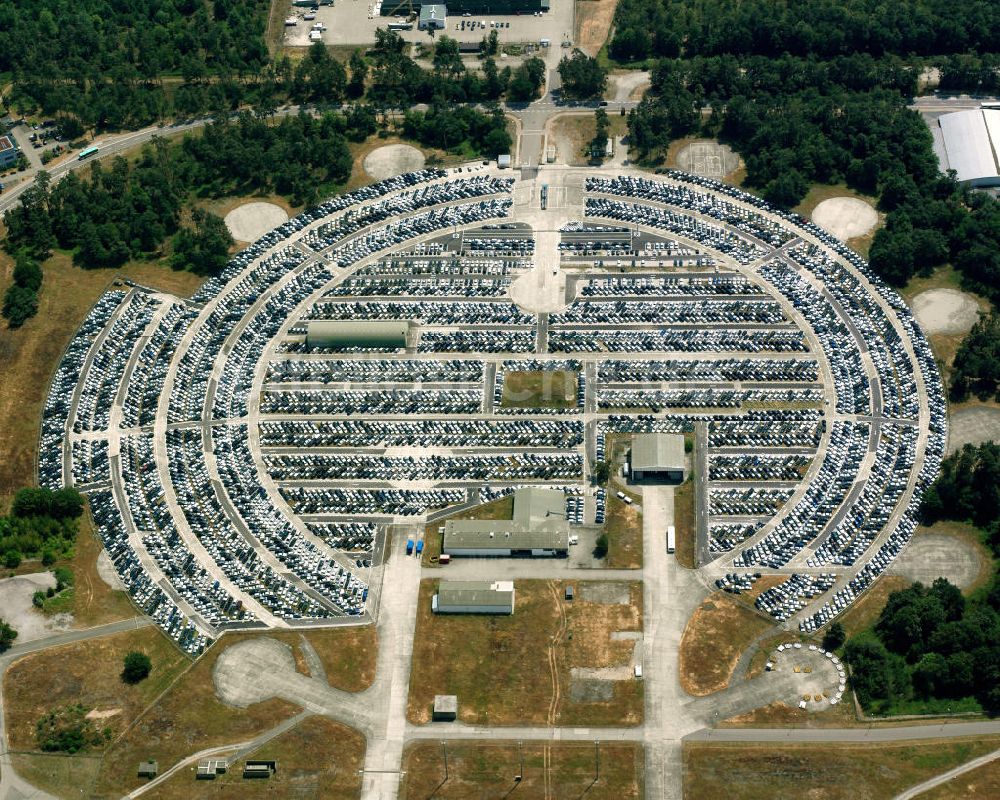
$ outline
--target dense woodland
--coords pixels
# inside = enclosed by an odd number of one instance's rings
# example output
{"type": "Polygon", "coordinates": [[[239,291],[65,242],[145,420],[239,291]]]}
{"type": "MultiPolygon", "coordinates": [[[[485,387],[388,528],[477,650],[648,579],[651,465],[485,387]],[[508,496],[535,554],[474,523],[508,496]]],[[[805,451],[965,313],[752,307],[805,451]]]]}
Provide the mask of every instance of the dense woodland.
{"type": "Polygon", "coordinates": [[[20,490],[15,496],[10,514],[0,518],[0,562],[5,567],[12,569],[17,567],[23,558],[41,558],[43,565],[48,566],[60,558],[71,554],[76,538],[79,518],[83,510],[83,497],[73,489],[53,490],[28,488],[20,490]]]}
{"type": "Polygon", "coordinates": [[[844,658],[851,667],[850,685],[869,713],[881,714],[920,707],[905,705],[915,700],[934,710],[973,710],[972,700],[991,716],[1000,712],[1000,578],[995,577],[989,590],[983,595],[967,600],[955,586],[940,577],[929,588],[918,583],[891,594],[872,631],[850,638],[844,648],[844,658]]]}
{"type": "Polygon", "coordinates": [[[702,0],[694,5],[687,0],[620,0],[615,13],[614,35],[608,46],[611,56],[622,61],[659,57],[735,54],[818,56],[827,57],[851,53],[937,55],[971,52],[987,52],[994,48],[996,31],[1000,28],[1000,5],[990,0],[811,0],[802,3],[783,0],[702,0]]]}
{"type": "Polygon", "coordinates": [[[231,240],[219,218],[203,213],[192,214],[191,225],[182,225],[183,211],[190,198],[274,192],[288,196],[294,204],[312,204],[323,190],[331,190],[347,181],[353,164],[346,137],[366,138],[374,116],[360,111],[354,114],[327,113],[318,117],[303,114],[283,118],[277,123],[249,114],[207,125],[201,135],[188,135],[176,144],[155,138],[132,164],[118,156],[106,164],[95,160],[86,170],[71,173],[52,187],[45,173],[40,173],[34,185],[23,194],[21,204],[5,212],[9,249],[42,260],[56,247],[72,251],[75,263],[87,268],[120,266],[131,259],[161,255],[167,238],[173,237],[174,266],[205,274],[215,273],[225,263],[231,240]]]}
{"type": "Polygon", "coordinates": [[[962,342],[955,357],[950,378],[950,399],[956,402],[963,402],[973,395],[984,401],[1000,400],[1000,314],[994,311],[989,316],[982,316],[962,342]]]}
{"type": "Polygon", "coordinates": [[[927,525],[943,519],[967,521],[984,530],[993,549],[1000,555],[1000,445],[989,442],[976,446],[967,444],[960,450],[944,459],[939,476],[923,497],[921,513],[927,525]]]}
{"type": "MultiPolygon", "coordinates": [[[[995,573],[992,583],[966,600],[955,586],[940,578],[929,588],[918,583],[891,595],[873,630],[849,639],[843,654],[852,668],[851,683],[862,703],[877,714],[899,709],[912,700],[929,703],[929,707],[944,711],[953,703],[964,709],[972,699],[991,715],[1000,714],[1000,572],[995,573]]],[[[978,446],[968,445],[945,459],[939,477],[924,495],[921,512],[925,524],[947,519],[970,523],[983,530],[984,539],[995,556],[1000,556],[1000,445],[989,443],[978,446]]]]}

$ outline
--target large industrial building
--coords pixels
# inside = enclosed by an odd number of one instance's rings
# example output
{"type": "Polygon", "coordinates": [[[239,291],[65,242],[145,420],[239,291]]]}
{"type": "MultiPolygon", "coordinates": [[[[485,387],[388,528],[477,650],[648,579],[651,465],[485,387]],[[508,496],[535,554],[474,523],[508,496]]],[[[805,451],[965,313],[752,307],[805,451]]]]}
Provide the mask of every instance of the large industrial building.
{"type": "Polygon", "coordinates": [[[418,30],[442,30],[446,28],[447,22],[447,6],[438,4],[423,4],[420,10],[418,20],[418,30]]]}
{"type": "Polygon", "coordinates": [[[515,590],[513,581],[446,581],[442,580],[432,601],[432,609],[435,614],[514,614],[515,590]]]}
{"type": "Polygon", "coordinates": [[[533,488],[524,488],[515,492],[512,520],[447,520],[444,529],[442,552],[451,556],[508,557],[524,556],[545,557],[567,556],[568,552],[568,522],[566,518],[564,493],[560,490],[533,488]]]}
{"type": "Polygon", "coordinates": [[[1000,110],[979,108],[946,114],[938,119],[939,130],[935,136],[936,151],[943,171],[954,170],[958,182],[974,187],[991,187],[1000,186],[1000,110]]]}
{"type": "Polygon", "coordinates": [[[635,482],[644,481],[679,483],[684,481],[685,457],[684,439],[682,435],[661,433],[635,434],[632,439],[630,458],[630,479],[635,482]]]}
{"type": "Polygon", "coordinates": [[[421,11],[424,7],[434,5],[453,16],[460,16],[467,13],[473,15],[491,15],[498,16],[505,15],[532,14],[537,11],[546,13],[550,8],[550,0],[451,0],[445,5],[421,3],[417,0],[410,2],[383,2],[380,9],[381,16],[395,16],[412,10],[415,14],[418,7],[421,11]]]}
{"type": "Polygon", "coordinates": [[[386,349],[401,349],[406,347],[410,326],[407,320],[315,320],[309,322],[307,326],[306,344],[309,349],[317,348],[340,349],[363,347],[386,349]]]}

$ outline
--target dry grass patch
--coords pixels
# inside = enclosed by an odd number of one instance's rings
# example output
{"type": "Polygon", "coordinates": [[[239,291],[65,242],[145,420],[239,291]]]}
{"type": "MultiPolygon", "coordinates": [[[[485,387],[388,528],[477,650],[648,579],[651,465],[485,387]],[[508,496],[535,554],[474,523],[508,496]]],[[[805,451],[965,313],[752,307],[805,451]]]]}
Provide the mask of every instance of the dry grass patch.
{"type": "Polygon", "coordinates": [[[443,758],[445,750],[438,742],[413,744],[405,750],[402,769],[405,773],[400,792],[400,800],[470,800],[500,800],[511,794],[519,800],[542,800],[584,797],[588,800],[640,800],[644,790],[644,752],[639,744],[603,743],[597,748],[591,743],[562,742],[557,744],[525,743],[519,748],[517,742],[475,742],[449,741],[446,745],[448,760],[448,777],[446,781],[443,758]],[[513,777],[522,774],[522,782],[515,784],[513,777]],[[595,782],[595,770],[599,759],[599,776],[595,782]]]}
{"type": "Polygon", "coordinates": [[[772,626],[768,621],[731,596],[721,592],[715,592],[703,601],[688,621],[681,640],[679,656],[679,671],[682,688],[693,696],[706,696],[727,687],[740,656],[755,639],[772,626]]]}
{"type": "Polygon", "coordinates": [[[132,604],[126,592],[113,589],[98,575],[97,560],[104,547],[96,532],[89,511],[80,518],[80,527],[75,546],[73,559],[68,563],[74,574],[72,613],[75,627],[86,628],[104,624],[135,616],[138,612],[132,604]]]}
{"type": "Polygon", "coordinates": [[[954,800],[959,797],[965,800],[996,800],[1000,795],[1000,760],[995,760],[985,765],[981,766],[955,778],[948,782],[921,795],[919,800],[954,800]]]}
{"type": "Polygon", "coordinates": [[[892,592],[901,590],[910,585],[910,581],[903,576],[882,574],[868,589],[860,598],[851,605],[849,609],[838,618],[846,633],[848,638],[872,627],[878,618],[887,601],[888,597],[892,592]]]}
{"type": "Polygon", "coordinates": [[[574,45],[582,50],[590,56],[596,56],[609,37],[618,0],[580,0],[576,5],[576,12],[575,16],[576,26],[574,45]]]}
{"type": "Polygon", "coordinates": [[[298,638],[303,635],[316,651],[323,665],[328,683],[335,688],[351,692],[363,691],[371,686],[375,677],[377,654],[377,632],[374,625],[369,625],[315,629],[298,634],[290,634],[286,639],[271,632],[267,634],[294,645],[295,653],[299,651],[298,638]]]}
{"type": "Polygon", "coordinates": [[[232,765],[227,773],[209,784],[196,782],[194,765],[183,770],[156,788],[152,794],[159,800],[190,800],[192,794],[237,800],[260,798],[309,798],[313,800],[343,800],[360,797],[362,780],[358,772],[364,766],[365,738],[357,731],[323,717],[310,717],[251,754],[250,759],[276,760],[276,773],[269,780],[243,780],[242,775],[242,761],[232,765]]]}
{"type": "MultiPolygon", "coordinates": [[[[454,519],[501,520],[512,520],[514,498],[512,493],[453,516],[454,519]]],[[[441,553],[443,545],[443,531],[445,520],[440,520],[425,527],[425,547],[422,557],[422,563],[424,567],[436,565],[441,553]]]]}
{"type": "MultiPolygon", "coordinates": [[[[576,166],[587,166],[590,162],[590,157],[586,149],[596,133],[596,121],[593,113],[564,113],[551,120],[548,124],[548,144],[556,146],[556,157],[558,162],[576,166]]],[[[609,120],[609,134],[612,138],[627,134],[627,124],[625,119],[619,116],[611,116],[609,120]]],[[[597,2],[602,0],[585,0],[586,3],[597,2]]]]}
{"type": "Polygon", "coordinates": [[[690,569],[695,568],[695,556],[694,495],[694,478],[690,478],[674,489],[675,558],[678,565],[690,569]]]}
{"type": "MultiPolygon", "coordinates": [[[[284,700],[272,699],[241,709],[225,705],[215,695],[212,673],[219,655],[232,645],[257,636],[266,636],[283,642],[298,650],[300,646],[299,632],[269,631],[265,633],[226,634],[186,672],[125,733],[108,748],[94,793],[118,796],[139,784],[134,771],[137,763],[148,758],[159,761],[161,772],[187,756],[205,748],[248,740],[293,716],[300,709],[284,700]]],[[[354,671],[368,671],[367,662],[361,662],[355,650],[367,648],[366,639],[374,635],[369,625],[365,628],[336,628],[305,633],[322,658],[331,685],[348,691],[363,686],[354,671]]]]}
{"type": "Polygon", "coordinates": [[[575,408],[578,383],[579,372],[571,370],[540,370],[536,371],[512,371],[505,374],[501,402],[501,408],[525,408],[562,409],[575,408]]]}
{"type": "MultiPolygon", "coordinates": [[[[41,412],[50,381],[65,348],[94,303],[115,278],[124,277],[180,296],[189,296],[204,279],[187,272],[177,272],[149,263],[134,263],[117,270],[86,270],[73,266],[69,254],[57,253],[43,264],[44,280],[39,296],[39,313],[18,330],[0,329],[0,372],[3,376],[5,390],[0,398],[0,500],[8,501],[16,490],[35,483],[35,464],[41,412]]],[[[0,269],[6,286],[10,279],[12,264],[8,256],[0,253],[0,269]]]]}
{"type": "Polygon", "coordinates": [[[607,668],[616,666],[628,671],[634,642],[610,640],[613,631],[633,631],[641,629],[641,587],[637,582],[626,584],[627,603],[603,603],[580,599],[586,586],[611,586],[607,584],[530,580],[516,582],[515,614],[508,616],[464,615],[433,615],[430,601],[437,588],[437,580],[423,580],[420,587],[407,719],[421,725],[429,721],[434,694],[455,694],[458,698],[460,720],[470,724],[511,725],[597,725],[638,724],[642,718],[641,681],[627,680],[614,681],[611,699],[573,701],[570,695],[573,667],[607,668]],[[575,601],[564,601],[565,586],[571,583],[577,588],[575,601]]]}
{"type": "Polygon", "coordinates": [[[789,642],[799,641],[805,643],[809,641],[806,636],[788,631],[775,634],[764,638],[757,643],[755,652],[751,659],[744,679],[750,680],[762,674],[765,670],[766,663],[779,645],[789,642]]]}
{"type": "Polygon", "coordinates": [[[809,712],[780,702],[775,702],[744,714],[732,717],[720,723],[718,727],[742,728],[746,727],[755,728],[806,727],[813,728],[833,727],[840,728],[859,724],[853,712],[853,703],[846,701],[819,712],[809,712]]]}
{"type": "Polygon", "coordinates": [[[60,706],[80,704],[97,712],[113,712],[99,722],[100,727],[110,727],[114,736],[120,735],[155,697],[165,690],[190,663],[157,627],[144,628],[30,654],[16,661],[7,671],[4,681],[4,693],[10,746],[17,750],[36,750],[35,726],[38,720],[52,709],[60,706]],[[125,654],[133,650],[145,652],[152,660],[153,670],[148,678],[131,687],[120,679],[125,654]]]}
{"type": "Polygon", "coordinates": [[[684,743],[684,796],[695,798],[727,798],[731,800],[756,800],[763,797],[774,798],[807,797],[811,800],[888,800],[901,791],[997,747],[1000,740],[994,737],[962,740],[944,740],[895,744],[821,744],[793,745],[730,743],[684,743]]]}
{"type": "Polygon", "coordinates": [[[642,543],[643,522],[641,513],[634,504],[630,505],[626,504],[615,495],[613,487],[609,487],[606,509],[605,532],[608,539],[608,553],[605,566],[610,569],[640,569],[642,565],[642,543]]]}

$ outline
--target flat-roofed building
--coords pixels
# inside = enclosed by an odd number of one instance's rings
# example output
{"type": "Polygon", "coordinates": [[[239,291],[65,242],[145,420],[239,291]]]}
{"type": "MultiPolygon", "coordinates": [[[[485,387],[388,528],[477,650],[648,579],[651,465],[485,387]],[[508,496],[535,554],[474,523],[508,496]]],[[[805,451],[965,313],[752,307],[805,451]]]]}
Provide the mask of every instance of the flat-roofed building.
{"type": "Polygon", "coordinates": [[[432,612],[439,614],[495,614],[508,615],[513,614],[515,602],[515,589],[512,581],[450,581],[442,580],[432,601],[432,612]]]}
{"type": "Polygon", "coordinates": [[[954,170],[958,181],[973,187],[983,187],[1000,186],[1000,109],[970,109],[942,115],[938,120],[941,138],[936,137],[936,149],[942,171],[954,170]]]}
{"type": "Polygon", "coordinates": [[[450,519],[445,522],[442,552],[450,556],[509,557],[520,556],[555,557],[568,555],[568,523],[566,517],[564,493],[559,490],[529,487],[514,492],[513,516],[511,520],[474,520],[450,519]]]}
{"type": "Polygon", "coordinates": [[[447,20],[447,8],[445,5],[433,4],[425,4],[421,6],[418,19],[418,30],[442,30],[446,28],[447,20]]]}
{"type": "Polygon", "coordinates": [[[684,481],[685,457],[684,437],[678,434],[652,433],[648,434],[637,434],[632,437],[630,460],[630,473],[632,481],[657,481],[679,483],[684,481]]]}
{"type": "Polygon", "coordinates": [[[340,349],[355,348],[401,349],[407,346],[410,324],[408,320],[314,320],[307,323],[306,343],[308,348],[340,349]]]}
{"type": "Polygon", "coordinates": [[[18,155],[18,150],[16,142],[12,136],[2,135],[0,138],[0,169],[6,169],[13,166],[17,163],[18,155]]]}

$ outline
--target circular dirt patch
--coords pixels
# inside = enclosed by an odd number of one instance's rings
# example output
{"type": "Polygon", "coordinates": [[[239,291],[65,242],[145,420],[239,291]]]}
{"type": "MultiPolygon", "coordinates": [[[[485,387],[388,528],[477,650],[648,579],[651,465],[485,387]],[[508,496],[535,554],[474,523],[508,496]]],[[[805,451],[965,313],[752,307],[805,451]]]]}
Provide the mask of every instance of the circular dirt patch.
{"type": "Polygon", "coordinates": [[[877,212],[870,204],[860,199],[848,197],[826,199],[818,204],[812,214],[812,221],[842,241],[868,234],[878,222],[877,212]]]}
{"type": "Polygon", "coordinates": [[[956,586],[963,589],[971,585],[980,573],[980,555],[971,544],[956,536],[939,533],[919,533],[913,539],[891,568],[891,572],[928,585],[939,577],[945,577],[956,586]]]}
{"type": "Polygon", "coordinates": [[[948,453],[954,453],[967,443],[978,444],[989,441],[1000,442],[1000,409],[992,407],[983,406],[963,409],[949,414],[948,453]]]}
{"type": "Polygon", "coordinates": [[[715,179],[719,179],[739,169],[739,157],[730,147],[711,140],[692,142],[681,149],[677,156],[678,169],[698,175],[715,179]]]}
{"type": "Polygon", "coordinates": [[[265,234],[288,220],[288,215],[280,206],[265,202],[250,202],[234,209],[226,215],[225,220],[226,225],[235,240],[246,242],[251,242],[255,241],[265,234]]]}
{"type": "Polygon", "coordinates": [[[955,289],[933,289],[918,294],[913,300],[911,305],[914,314],[924,331],[929,334],[963,334],[968,332],[978,319],[979,307],[973,296],[955,289]]]}
{"type": "Polygon", "coordinates": [[[373,178],[380,180],[385,179],[423,168],[425,161],[424,155],[417,149],[409,145],[395,144],[378,148],[367,155],[363,162],[363,167],[366,173],[373,178]]]}

